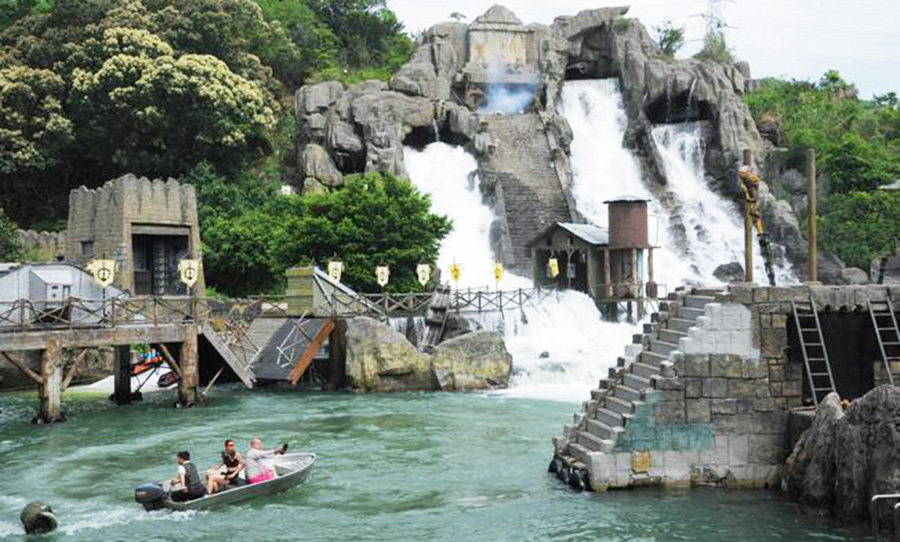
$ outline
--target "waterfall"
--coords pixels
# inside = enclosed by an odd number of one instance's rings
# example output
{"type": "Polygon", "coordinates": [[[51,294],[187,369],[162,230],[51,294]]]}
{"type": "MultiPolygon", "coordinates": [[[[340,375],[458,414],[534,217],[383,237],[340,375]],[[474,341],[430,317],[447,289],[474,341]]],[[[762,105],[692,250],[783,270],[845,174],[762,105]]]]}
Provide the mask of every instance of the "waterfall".
{"type": "MultiPolygon", "coordinates": [[[[501,332],[513,359],[513,374],[507,395],[581,402],[622,353],[622,348],[638,330],[637,326],[604,322],[590,297],[573,290],[551,295],[538,304],[518,310],[472,316],[478,319],[484,328],[501,332]]],[[[475,159],[462,148],[442,143],[432,143],[420,151],[408,147],[404,148],[405,161],[411,180],[422,193],[430,195],[433,212],[449,216],[453,220],[454,231],[442,242],[438,260],[443,282],[449,282],[448,266],[454,261],[462,267],[459,288],[494,289],[493,278],[494,256],[490,243],[490,229],[495,215],[483,201],[475,159]]],[[[499,288],[506,290],[532,287],[532,280],[507,273],[499,288]]]]}
{"type": "MultiPolygon", "coordinates": [[[[639,164],[632,152],[623,147],[627,119],[617,79],[568,81],[563,86],[559,109],[572,127],[571,161],[574,178],[573,195],[579,212],[590,221],[602,227],[607,227],[607,211],[603,201],[625,195],[650,198],[650,241],[661,248],[655,250],[655,279],[669,290],[686,283],[721,284],[712,274],[718,265],[733,262],[743,263],[743,236],[742,215],[734,203],[713,191],[706,182],[702,133],[697,123],[659,125],[652,134],[660,153],[668,183],[667,189],[678,207],[686,230],[686,246],[679,250],[670,234],[671,212],[651,196],[642,178],[639,164]]],[[[758,277],[765,276],[759,248],[755,246],[754,270],[758,277]]],[[[793,277],[788,267],[777,268],[779,282],[792,281],[793,277]]]]}

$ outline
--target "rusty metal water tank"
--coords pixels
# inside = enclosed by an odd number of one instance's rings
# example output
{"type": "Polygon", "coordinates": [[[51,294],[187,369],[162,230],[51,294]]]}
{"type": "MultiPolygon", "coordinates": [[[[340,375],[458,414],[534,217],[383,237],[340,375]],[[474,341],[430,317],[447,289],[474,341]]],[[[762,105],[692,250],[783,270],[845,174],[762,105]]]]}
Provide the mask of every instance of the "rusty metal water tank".
{"type": "Polygon", "coordinates": [[[648,214],[647,199],[634,196],[622,196],[615,199],[603,202],[608,205],[609,222],[608,226],[609,238],[609,247],[614,248],[648,247],[648,214]]]}

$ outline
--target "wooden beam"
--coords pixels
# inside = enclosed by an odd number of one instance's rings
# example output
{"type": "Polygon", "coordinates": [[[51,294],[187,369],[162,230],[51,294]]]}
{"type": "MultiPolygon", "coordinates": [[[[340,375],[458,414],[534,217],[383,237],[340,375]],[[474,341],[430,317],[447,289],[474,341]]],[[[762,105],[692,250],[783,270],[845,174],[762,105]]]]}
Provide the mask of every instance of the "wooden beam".
{"type": "Polygon", "coordinates": [[[88,349],[82,349],[69,369],[62,382],[61,386],[62,390],[66,390],[70,384],[82,363],[87,357],[88,349]]]}
{"type": "Polygon", "coordinates": [[[0,351],[43,350],[49,340],[59,340],[62,348],[83,348],[134,344],[141,343],[178,343],[183,342],[187,325],[175,324],[143,325],[126,325],[107,328],[95,328],[28,331],[0,334],[0,351]]]}
{"type": "Polygon", "coordinates": [[[183,378],[183,374],[179,365],[175,360],[169,351],[167,347],[162,342],[154,346],[156,348],[161,352],[170,366],[176,373],[179,377],[179,379],[183,378]]]}
{"type": "Polygon", "coordinates": [[[36,383],[42,385],[44,381],[42,377],[38,373],[31,369],[23,362],[11,356],[4,352],[0,352],[0,355],[11,364],[15,366],[28,377],[36,383]]]}
{"type": "Polygon", "coordinates": [[[295,387],[311,363],[316,353],[321,347],[332,331],[335,327],[334,323],[331,319],[327,319],[315,336],[309,346],[295,366],[289,375],[289,379],[292,385],[295,387]]]}

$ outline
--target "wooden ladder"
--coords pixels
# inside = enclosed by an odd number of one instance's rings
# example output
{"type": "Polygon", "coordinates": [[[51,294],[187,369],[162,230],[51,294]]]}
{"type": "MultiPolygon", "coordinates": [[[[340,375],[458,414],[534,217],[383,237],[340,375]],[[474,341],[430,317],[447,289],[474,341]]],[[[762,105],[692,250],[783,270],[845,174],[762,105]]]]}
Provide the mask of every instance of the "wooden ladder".
{"type": "Polygon", "coordinates": [[[435,292],[429,305],[425,320],[425,327],[424,336],[421,342],[420,350],[429,352],[441,342],[445,329],[450,307],[450,287],[442,284],[435,292]]]}
{"type": "Polygon", "coordinates": [[[819,401],[829,393],[837,390],[835,385],[831,367],[817,310],[814,300],[811,297],[809,302],[791,302],[794,321],[797,329],[802,354],[814,405],[817,406],[819,401]]]}
{"type": "Polygon", "coordinates": [[[891,301],[888,299],[882,302],[867,301],[868,308],[889,383],[893,386],[894,382],[892,367],[892,362],[900,362],[900,331],[891,301]]]}

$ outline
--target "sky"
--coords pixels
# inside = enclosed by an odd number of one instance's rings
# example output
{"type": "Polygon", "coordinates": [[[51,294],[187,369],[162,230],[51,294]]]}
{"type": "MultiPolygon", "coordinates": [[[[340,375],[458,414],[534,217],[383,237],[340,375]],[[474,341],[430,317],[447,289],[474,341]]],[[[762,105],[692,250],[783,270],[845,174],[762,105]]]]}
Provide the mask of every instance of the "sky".
{"type": "MultiPolygon", "coordinates": [[[[900,0],[731,0],[722,2],[723,18],[728,25],[725,35],[738,59],[749,61],[753,78],[772,77],[816,81],[828,70],[837,69],[844,79],[856,84],[862,99],[892,91],[900,92],[900,0]]],[[[514,11],[522,22],[549,24],[559,15],[574,15],[583,10],[607,6],[631,5],[628,17],[639,18],[653,35],[653,27],[668,18],[677,26],[685,26],[687,43],[677,56],[686,58],[701,48],[706,22],[700,15],[707,13],[708,0],[635,0],[629,3],[577,0],[534,1],[530,0],[503,0],[502,4],[514,11]]],[[[449,18],[450,13],[458,12],[468,17],[463,21],[471,21],[497,2],[490,0],[387,0],[388,7],[394,11],[409,32],[418,32],[449,18]]]]}

